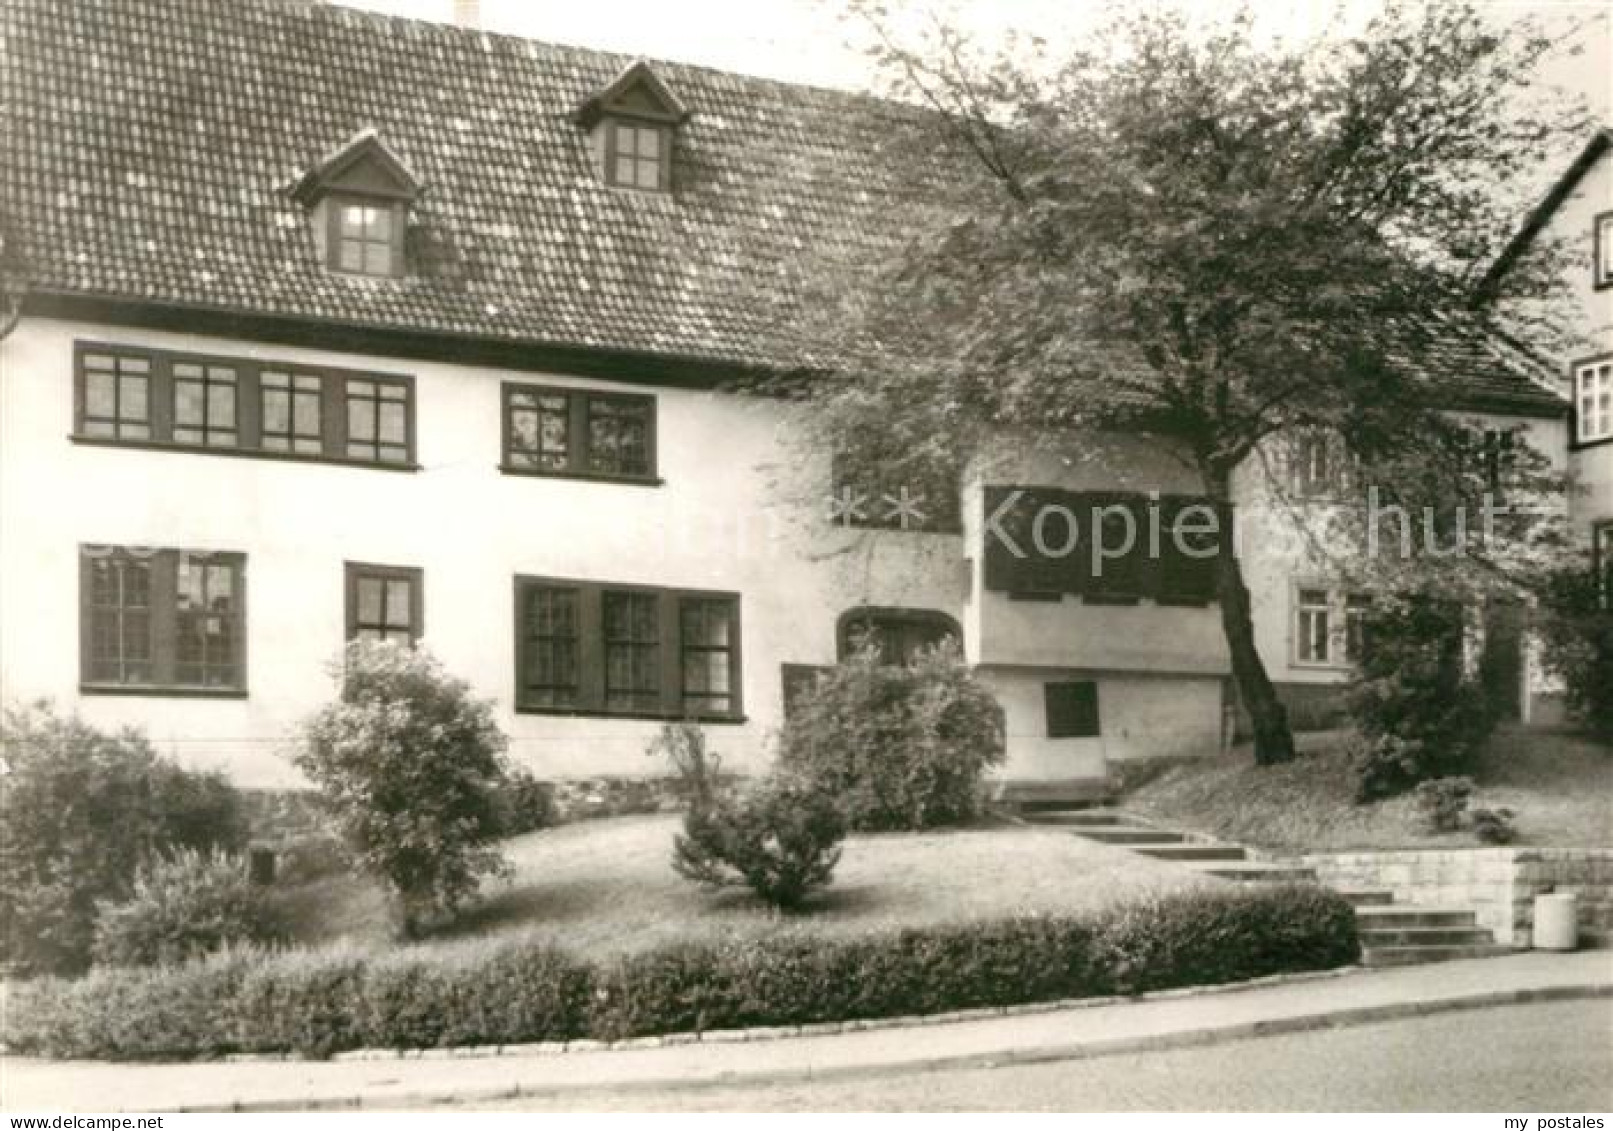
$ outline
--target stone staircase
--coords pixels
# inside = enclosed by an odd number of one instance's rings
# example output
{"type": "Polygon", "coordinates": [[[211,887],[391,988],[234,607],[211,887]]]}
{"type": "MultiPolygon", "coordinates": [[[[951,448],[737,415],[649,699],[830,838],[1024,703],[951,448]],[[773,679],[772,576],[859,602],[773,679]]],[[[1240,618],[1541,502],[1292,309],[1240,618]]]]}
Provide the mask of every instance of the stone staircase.
{"type": "MultiPolygon", "coordinates": [[[[1068,829],[1074,835],[1162,860],[1176,862],[1200,872],[1238,882],[1317,882],[1314,869],[1285,862],[1255,859],[1243,846],[1213,840],[1190,833],[1159,827],[1124,811],[1102,806],[1044,803],[1022,805],[1018,816],[1027,823],[1068,829]]],[[[1366,967],[1396,966],[1512,953],[1512,948],[1494,942],[1493,932],[1479,926],[1472,908],[1441,908],[1395,904],[1391,892],[1383,890],[1339,891],[1355,908],[1366,967]]]]}

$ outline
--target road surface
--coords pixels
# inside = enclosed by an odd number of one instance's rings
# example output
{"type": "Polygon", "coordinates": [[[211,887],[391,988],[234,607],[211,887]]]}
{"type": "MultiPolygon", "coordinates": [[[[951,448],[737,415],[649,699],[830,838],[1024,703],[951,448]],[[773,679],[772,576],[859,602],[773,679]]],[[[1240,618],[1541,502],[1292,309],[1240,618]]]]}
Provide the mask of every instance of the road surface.
{"type": "Polygon", "coordinates": [[[980,1110],[1063,1111],[1472,1111],[1569,1114],[1613,1109],[1613,1001],[1606,999],[1490,1008],[1333,1030],[1280,1035],[1202,1048],[1030,1065],[904,1074],[865,1079],[648,1092],[570,1093],[560,1098],[537,1096],[463,1105],[478,1110],[543,1111],[976,1111],[980,1110]]]}

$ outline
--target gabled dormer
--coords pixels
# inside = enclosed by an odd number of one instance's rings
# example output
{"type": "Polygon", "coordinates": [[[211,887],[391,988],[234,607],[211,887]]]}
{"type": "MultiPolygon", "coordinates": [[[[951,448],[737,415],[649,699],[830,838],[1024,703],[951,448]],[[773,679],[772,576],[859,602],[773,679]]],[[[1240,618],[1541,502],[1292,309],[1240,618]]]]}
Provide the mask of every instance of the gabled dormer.
{"type": "Polygon", "coordinates": [[[404,235],[409,207],[422,191],[422,185],[401,159],[381,140],[375,129],[365,129],[328,155],[302,177],[294,191],[294,197],[308,209],[314,240],[322,262],[332,270],[362,276],[389,277],[405,274],[404,235]]]}
{"type": "Polygon", "coordinates": [[[592,148],[604,182],[612,186],[649,191],[670,192],[672,163],[678,128],[690,115],[676,95],[645,61],[636,61],[621,72],[608,86],[585,102],[576,115],[579,126],[589,131],[592,148]]]}

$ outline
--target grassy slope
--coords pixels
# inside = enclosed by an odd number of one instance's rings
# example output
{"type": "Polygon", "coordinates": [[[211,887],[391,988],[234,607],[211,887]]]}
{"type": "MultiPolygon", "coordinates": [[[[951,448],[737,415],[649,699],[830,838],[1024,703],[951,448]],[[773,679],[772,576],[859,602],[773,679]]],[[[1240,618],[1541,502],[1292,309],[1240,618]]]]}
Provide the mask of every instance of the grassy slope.
{"type": "MultiPolygon", "coordinates": [[[[805,930],[827,934],[853,934],[893,927],[993,918],[1024,912],[1072,913],[1152,892],[1219,882],[1196,877],[1187,870],[1086,841],[1056,830],[1005,824],[943,833],[856,836],[849,839],[833,885],[807,914],[777,916],[742,889],[710,893],[676,876],[668,861],[678,818],[659,816],[586,821],[518,838],[506,846],[517,873],[512,883],[491,885],[486,899],[452,933],[426,945],[455,946],[454,938],[520,935],[542,938],[590,957],[646,949],[668,942],[805,930]]],[[[384,905],[373,884],[338,875],[289,891],[287,900],[301,942],[320,943],[344,939],[363,945],[380,944],[388,937],[384,905]]]]}
{"type": "MultiPolygon", "coordinates": [[[[1362,807],[1352,804],[1353,782],[1345,738],[1334,737],[1315,744],[1290,765],[1257,768],[1247,748],[1225,756],[1176,766],[1124,798],[1125,807],[1169,823],[1275,851],[1334,851],[1355,848],[1432,848],[1466,846],[1478,843],[1468,831],[1435,835],[1423,833],[1408,796],[1362,807]]],[[[1563,733],[1506,728],[1495,735],[1475,772],[1475,806],[1512,808],[1521,844],[1563,846],[1613,846],[1613,750],[1563,733]]]]}

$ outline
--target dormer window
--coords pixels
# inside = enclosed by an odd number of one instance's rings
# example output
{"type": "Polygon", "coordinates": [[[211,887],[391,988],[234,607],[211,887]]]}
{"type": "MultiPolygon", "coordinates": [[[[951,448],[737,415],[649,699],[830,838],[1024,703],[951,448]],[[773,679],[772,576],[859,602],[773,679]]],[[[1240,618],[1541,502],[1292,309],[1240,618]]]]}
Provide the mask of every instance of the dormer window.
{"type": "Polygon", "coordinates": [[[675,95],[647,64],[637,61],[579,110],[577,123],[588,130],[603,181],[608,185],[642,191],[670,192],[677,129],[689,115],[675,95]]]}
{"type": "Polygon", "coordinates": [[[398,258],[396,244],[402,226],[395,215],[399,208],[391,202],[353,198],[332,200],[332,222],[335,229],[331,243],[333,251],[330,265],[339,270],[363,275],[390,276],[397,273],[394,268],[398,258]]]}
{"type": "Polygon", "coordinates": [[[422,191],[418,181],[373,130],[365,130],[330,154],[304,176],[293,195],[309,209],[313,238],[317,253],[328,269],[346,274],[371,277],[392,277],[405,274],[404,238],[409,207],[422,191]]]}
{"type": "Polygon", "coordinates": [[[611,134],[608,144],[610,150],[605,164],[610,183],[624,187],[654,190],[664,190],[669,184],[670,128],[619,120],[608,123],[611,134]]]}

